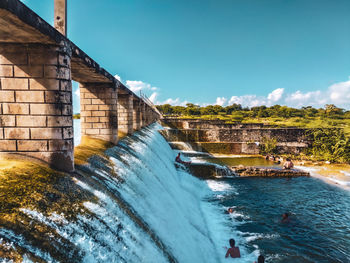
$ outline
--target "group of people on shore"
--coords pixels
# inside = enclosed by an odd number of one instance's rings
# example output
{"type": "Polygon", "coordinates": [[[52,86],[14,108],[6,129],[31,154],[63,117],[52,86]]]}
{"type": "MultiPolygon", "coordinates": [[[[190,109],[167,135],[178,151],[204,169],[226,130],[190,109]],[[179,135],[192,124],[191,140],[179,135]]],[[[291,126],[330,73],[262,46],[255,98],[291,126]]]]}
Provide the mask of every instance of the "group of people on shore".
{"type": "MultiPolygon", "coordinates": [[[[283,162],[283,158],[278,156],[271,155],[267,155],[266,154],[265,159],[268,160],[272,161],[278,164],[281,164],[283,162]]],[[[283,165],[283,169],[291,169],[295,166],[294,165],[290,158],[286,158],[286,160],[283,165]]]]}

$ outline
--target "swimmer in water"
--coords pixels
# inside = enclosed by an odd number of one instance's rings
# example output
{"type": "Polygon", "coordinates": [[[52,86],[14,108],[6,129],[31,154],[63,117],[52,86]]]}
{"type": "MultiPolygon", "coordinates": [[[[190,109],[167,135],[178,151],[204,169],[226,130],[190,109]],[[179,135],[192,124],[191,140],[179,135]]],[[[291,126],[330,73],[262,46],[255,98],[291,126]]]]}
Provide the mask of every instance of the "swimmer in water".
{"type": "Polygon", "coordinates": [[[233,213],[233,208],[229,207],[231,208],[228,208],[227,212],[230,214],[233,213]]]}
{"type": "Polygon", "coordinates": [[[263,255],[261,255],[258,257],[258,261],[257,262],[255,261],[254,263],[264,263],[265,261],[265,259],[263,255]]]}
{"type": "Polygon", "coordinates": [[[235,247],[235,241],[234,239],[230,239],[229,242],[231,247],[229,248],[228,249],[226,253],[225,258],[228,258],[230,256],[232,258],[240,258],[241,256],[240,257],[240,252],[239,247],[235,247]]]}
{"type": "Polygon", "coordinates": [[[282,213],[282,218],[281,222],[284,223],[289,223],[290,221],[289,214],[288,213],[284,213],[283,215],[282,213]]]}

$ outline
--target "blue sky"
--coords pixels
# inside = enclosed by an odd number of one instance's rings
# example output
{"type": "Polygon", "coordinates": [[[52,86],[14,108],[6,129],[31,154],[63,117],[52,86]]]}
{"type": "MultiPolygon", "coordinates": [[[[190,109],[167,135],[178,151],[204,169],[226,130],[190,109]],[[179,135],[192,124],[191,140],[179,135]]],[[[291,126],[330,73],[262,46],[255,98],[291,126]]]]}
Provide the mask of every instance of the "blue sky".
{"type": "MultiPolygon", "coordinates": [[[[309,105],[319,107],[329,102],[350,109],[350,0],[172,0],[68,0],[68,37],[112,74],[118,74],[123,82],[137,93],[140,89],[155,102],[162,103],[182,104],[188,102],[203,104],[221,104],[240,103],[246,106],[282,104],[298,107],[309,105]]],[[[53,0],[24,0],[26,4],[42,17],[52,24],[53,18],[53,0]]],[[[75,95],[75,111],[78,110],[79,98],[75,95]]]]}

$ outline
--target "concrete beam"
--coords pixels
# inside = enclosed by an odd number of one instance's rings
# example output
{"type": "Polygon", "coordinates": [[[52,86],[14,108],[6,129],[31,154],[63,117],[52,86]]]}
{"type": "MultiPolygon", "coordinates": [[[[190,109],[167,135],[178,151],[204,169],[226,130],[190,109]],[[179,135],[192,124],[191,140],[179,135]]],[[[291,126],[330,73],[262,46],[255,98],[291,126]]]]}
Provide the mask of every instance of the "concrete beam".
{"type": "Polygon", "coordinates": [[[65,36],[67,35],[67,0],[54,0],[54,25],[55,29],[65,36]]]}

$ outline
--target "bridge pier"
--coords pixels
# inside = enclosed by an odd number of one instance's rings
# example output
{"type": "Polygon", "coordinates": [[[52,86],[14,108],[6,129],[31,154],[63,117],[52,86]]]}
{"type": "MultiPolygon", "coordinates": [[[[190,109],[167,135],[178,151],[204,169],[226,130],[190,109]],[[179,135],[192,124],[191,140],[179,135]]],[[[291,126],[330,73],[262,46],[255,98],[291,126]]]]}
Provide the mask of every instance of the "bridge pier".
{"type": "Polygon", "coordinates": [[[134,97],[133,104],[133,130],[136,131],[141,129],[141,102],[139,98],[134,97]]]}
{"type": "Polygon", "coordinates": [[[118,98],[117,102],[118,108],[118,135],[119,133],[121,137],[128,134],[132,134],[133,130],[133,96],[130,94],[118,94],[118,98]]]}
{"type": "Polygon", "coordinates": [[[82,83],[80,85],[81,123],[81,132],[82,136],[86,135],[91,137],[105,140],[113,143],[117,143],[118,139],[117,93],[117,89],[113,84],[105,83],[82,83]]]}
{"type": "Polygon", "coordinates": [[[16,153],[34,157],[47,162],[55,168],[66,171],[74,170],[73,144],[72,101],[71,70],[71,53],[65,48],[57,45],[1,43],[0,52],[0,152],[7,153],[16,153]]]}

